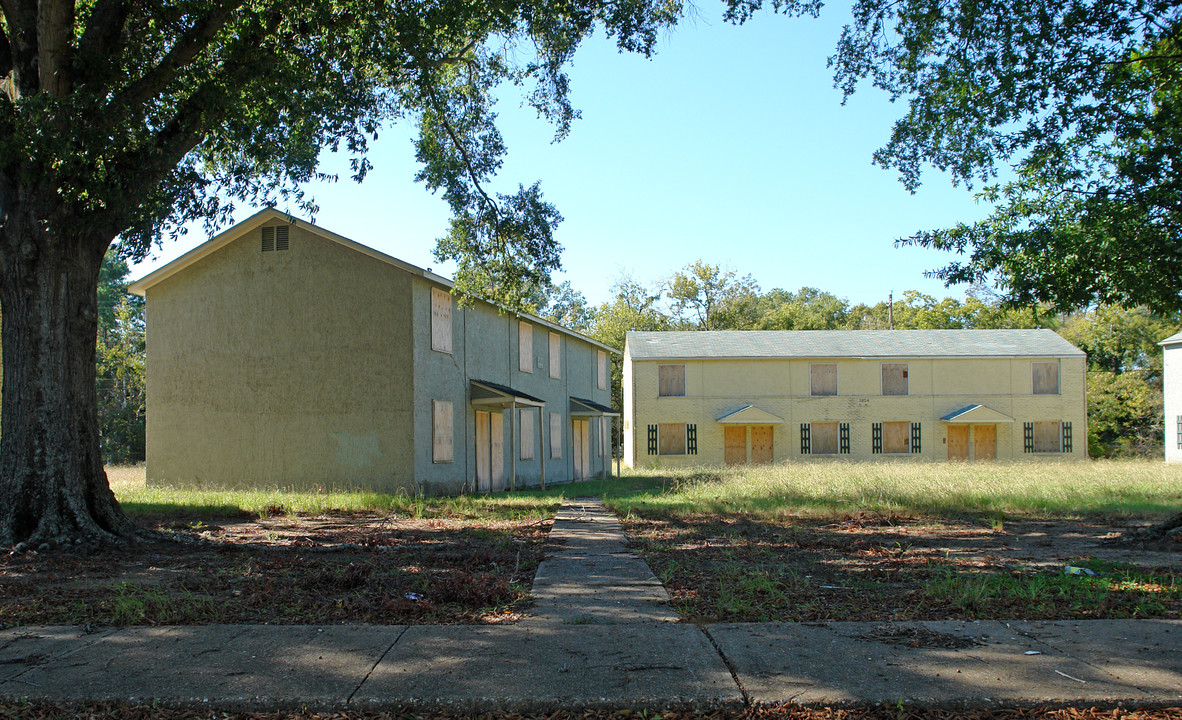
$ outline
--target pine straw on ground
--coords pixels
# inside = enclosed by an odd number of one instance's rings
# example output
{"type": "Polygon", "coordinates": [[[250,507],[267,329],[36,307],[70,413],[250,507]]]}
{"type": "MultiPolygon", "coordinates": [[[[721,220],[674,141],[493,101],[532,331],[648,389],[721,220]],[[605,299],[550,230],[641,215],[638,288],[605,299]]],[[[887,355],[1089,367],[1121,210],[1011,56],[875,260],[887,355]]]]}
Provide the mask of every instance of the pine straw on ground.
{"type": "Polygon", "coordinates": [[[141,520],[145,528],[189,537],[190,542],[158,541],[100,550],[76,549],[0,557],[0,627],[36,624],[123,625],[194,624],[334,624],[338,623],[417,624],[496,623],[516,620],[527,604],[535,570],[542,557],[551,521],[453,518],[410,518],[393,514],[358,511],[311,516],[290,514],[260,517],[141,520]]]}
{"type": "Polygon", "coordinates": [[[0,716],[6,720],[57,720],[61,718],[139,720],[1182,720],[1182,707],[1157,708],[1039,707],[1010,707],[967,709],[926,708],[905,706],[843,707],[811,707],[791,704],[725,708],[711,711],[677,709],[564,711],[530,714],[493,712],[483,713],[423,713],[412,710],[375,712],[367,711],[342,711],[319,713],[305,710],[288,712],[227,712],[209,708],[197,709],[164,708],[144,705],[130,706],[112,702],[78,705],[9,702],[0,700],[0,716]]]}

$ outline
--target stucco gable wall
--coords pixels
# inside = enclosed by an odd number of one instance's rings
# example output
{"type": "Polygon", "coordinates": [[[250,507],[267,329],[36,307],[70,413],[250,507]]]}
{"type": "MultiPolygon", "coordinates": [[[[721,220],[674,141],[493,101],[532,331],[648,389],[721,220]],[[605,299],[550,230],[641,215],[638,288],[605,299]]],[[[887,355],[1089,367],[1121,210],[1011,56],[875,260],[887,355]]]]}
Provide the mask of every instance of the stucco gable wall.
{"type": "Polygon", "coordinates": [[[410,277],[406,272],[291,225],[289,250],[261,253],[257,228],[147,289],[148,365],[148,477],[150,482],[236,486],[367,487],[389,491],[413,487],[411,416],[412,349],[409,323],[410,277]]]}

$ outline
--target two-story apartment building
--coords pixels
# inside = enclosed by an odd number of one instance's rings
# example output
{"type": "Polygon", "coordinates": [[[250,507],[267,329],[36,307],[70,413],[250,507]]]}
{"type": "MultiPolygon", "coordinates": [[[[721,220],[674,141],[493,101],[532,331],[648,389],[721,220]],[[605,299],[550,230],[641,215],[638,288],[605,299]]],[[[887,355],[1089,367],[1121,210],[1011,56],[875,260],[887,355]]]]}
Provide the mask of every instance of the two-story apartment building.
{"type": "Polygon", "coordinates": [[[130,291],[147,298],[147,475],[149,483],[238,487],[343,487],[436,494],[495,490],[591,477],[610,471],[610,396],[608,356],[612,349],[590,338],[531,315],[511,313],[481,301],[458,305],[447,279],[275,210],[264,210],[131,285],[130,291]]]}
{"type": "Polygon", "coordinates": [[[1086,458],[1085,354],[1050,330],[919,330],[911,331],[778,331],[628,332],[623,369],[624,461],[628,466],[766,463],[817,458],[959,460],[1086,458]]]}

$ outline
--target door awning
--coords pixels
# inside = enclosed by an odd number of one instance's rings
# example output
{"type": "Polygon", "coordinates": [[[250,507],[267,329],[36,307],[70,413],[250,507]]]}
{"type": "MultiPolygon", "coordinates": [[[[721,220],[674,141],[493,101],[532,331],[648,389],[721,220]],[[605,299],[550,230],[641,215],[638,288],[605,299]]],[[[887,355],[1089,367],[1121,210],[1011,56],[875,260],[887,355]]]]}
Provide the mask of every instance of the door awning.
{"type": "Polygon", "coordinates": [[[546,404],[543,400],[501,384],[482,380],[470,380],[470,401],[473,406],[504,408],[514,406],[542,407],[546,404]]]}
{"type": "Polygon", "coordinates": [[[717,422],[724,424],[754,424],[758,425],[779,424],[784,423],[784,419],[754,405],[748,404],[717,418],[717,422]]]}
{"type": "Polygon", "coordinates": [[[942,421],[948,423],[975,423],[979,424],[1008,423],[1014,422],[1013,418],[981,404],[975,404],[961,408],[941,417],[942,421]]]}
{"type": "Polygon", "coordinates": [[[619,417],[620,413],[607,406],[586,399],[578,398],[572,396],[569,400],[569,405],[568,412],[573,417],[619,417]]]}

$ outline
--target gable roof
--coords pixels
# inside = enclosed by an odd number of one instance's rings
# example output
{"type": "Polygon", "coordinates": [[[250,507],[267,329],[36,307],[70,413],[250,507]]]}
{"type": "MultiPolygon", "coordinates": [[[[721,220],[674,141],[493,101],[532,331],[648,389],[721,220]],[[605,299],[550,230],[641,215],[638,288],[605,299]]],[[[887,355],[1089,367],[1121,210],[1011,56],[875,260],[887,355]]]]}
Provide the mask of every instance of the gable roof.
{"type": "Polygon", "coordinates": [[[974,404],[959,409],[945,415],[940,418],[944,423],[1012,423],[1014,419],[1000,412],[981,404],[974,404]]]}
{"type": "Polygon", "coordinates": [[[1182,344],[1182,332],[1180,332],[1170,336],[1158,343],[1161,346],[1170,346],[1182,344]]]}
{"type": "Polygon", "coordinates": [[[748,404],[742,407],[718,417],[716,421],[722,424],[782,424],[784,419],[754,405],[748,404]]]}
{"type": "Polygon", "coordinates": [[[1051,330],[869,330],[863,331],[814,330],[810,331],[706,331],[628,332],[625,344],[631,360],[707,359],[859,358],[994,358],[1017,357],[1085,357],[1083,352],[1051,330]]]}
{"type": "MultiPolygon", "coordinates": [[[[180,272],[240,238],[246,233],[269,222],[279,220],[414,275],[419,276],[451,290],[456,286],[450,279],[396,258],[318,226],[272,208],[266,208],[213,237],[175,260],[159,268],[129,285],[128,292],[144,298],[148,289],[180,272]]],[[[513,312],[477,297],[478,302],[509,312],[513,315],[577,338],[602,349],[619,354],[620,351],[583,334],[528,313],[513,312]]]]}

